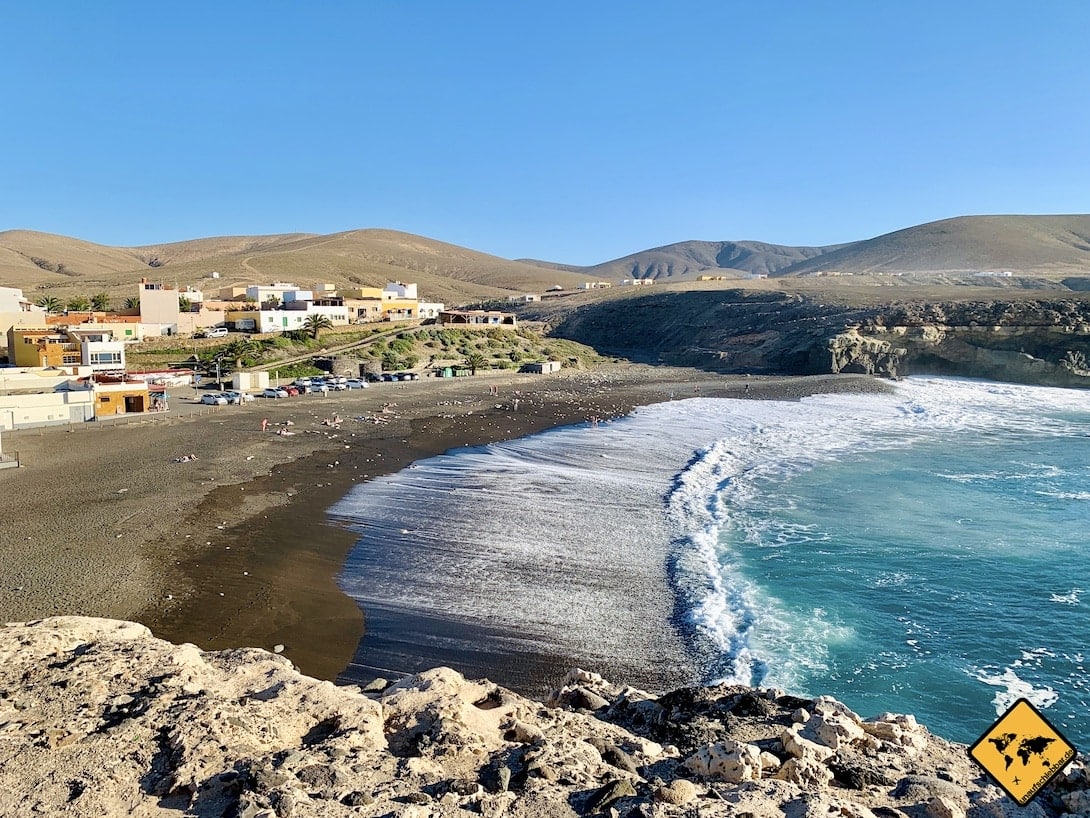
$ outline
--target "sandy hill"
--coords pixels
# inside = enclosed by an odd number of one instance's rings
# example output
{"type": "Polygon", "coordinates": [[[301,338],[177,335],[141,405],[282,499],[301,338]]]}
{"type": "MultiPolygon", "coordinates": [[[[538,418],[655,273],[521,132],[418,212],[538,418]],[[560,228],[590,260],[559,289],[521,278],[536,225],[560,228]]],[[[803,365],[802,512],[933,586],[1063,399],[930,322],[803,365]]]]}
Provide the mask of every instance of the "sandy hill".
{"type": "Polygon", "coordinates": [[[293,234],[207,238],[141,247],[110,247],[67,237],[22,230],[0,232],[0,285],[20,287],[33,301],[48,293],[63,299],[106,292],[117,302],[136,293],[140,276],[172,285],[193,285],[213,296],[221,287],[283,280],[305,287],[327,282],[340,286],[380,286],[390,280],[417,281],[422,296],[452,304],[506,298],[515,293],[544,291],[559,284],[570,291],[582,281],[648,278],[692,288],[700,275],[720,275],[738,279],[757,273],[780,279],[770,285],[805,289],[813,281],[837,282],[862,298],[864,289],[854,284],[888,283],[945,286],[987,282],[1008,288],[1049,286],[1085,290],[1090,286],[1090,215],[1060,216],[969,216],[939,221],[848,244],[819,247],[795,247],[751,241],[688,241],[651,249],[585,268],[540,260],[508,260],[420,236],[385,229],[363,229],[327,235],[293,234]],[[809,278],[814,272],[856,273],[917,273],[910,277],[809,278]],[[971,273],[1012,271],[1013,278],[981,279],[971,273]]]}
{"type": "Polygon", "coordinates": [[[623,278],[653,278],[662,283],[694,282],[702,275],[722,275],[739,279],[753,273],[774,276],[804,276],[818,272],[866,273],[921,273],[963,276],[967,273],[1012,271],[1015,275],[1054,277],[1090,274],[1090,215],[1012,216],[966,216],[919,225],[866,240],[822,247],[788,246],[751,241],[686,241],[646,250],[592,266],[578,267],[528,259],[528,263],[615,282],[623,278]]]}
{"type": "Polygon", "coordinates": [[[142,276],[179,286],[192,285],[213,295],[220,287],[285,280],[303,286],[327,282],[342,286],[381,286],[392,279],[419,283],[422,296],[453,304],[489,298],[505,298],[513,292],[537,292],[559,283],[569,288],[584,278],[572,273],[515,262],[411,234],[387,230],[359,230],[329,235],[292,234],[264,236],[211,238],[132,248],[110,247],[61,236],[19,230],[0,233],[0,285],[20,287],[31,300],[48,293],[62,298],[106,292],[118,300],[137,293],[136,284],[142,276]],[[221,275],[216,281],[210,277],[213,270],[221,275]]]}
{"type": "Polygon", "coordinates": [[[962,216],[929,223],[842,246],[816,257],[801,261],[778,271],[778,275],[802,275],[819,271],[870,273],[935,272],[968,273],[991,271],[1010,271],[1016,274],[1045,275],[1090,272],[1090,215],[1020,216],[962,216]]]}
{"type": "Polygon", "coordinates": [[[734,277],[743,277],[749,274],[773,274],[798,262],[820,256],[841,246],[821,247],[792,247],[752,241],[685,241],[635,253],[621,258],[584,268],[580,272],[588,276],[610,281],[626,278],[651,278],[672,282],[697,280],[701,275],[728,275],[734,277]]]}

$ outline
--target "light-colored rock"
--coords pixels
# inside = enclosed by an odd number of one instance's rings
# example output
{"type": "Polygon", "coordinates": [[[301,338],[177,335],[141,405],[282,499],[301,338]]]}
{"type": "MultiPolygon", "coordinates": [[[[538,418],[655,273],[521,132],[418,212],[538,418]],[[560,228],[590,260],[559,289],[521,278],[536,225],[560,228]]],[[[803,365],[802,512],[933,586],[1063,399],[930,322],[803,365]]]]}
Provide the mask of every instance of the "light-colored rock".
{"type": "Polygon", "coordinates": [[[762,751],[760,754],[760,763],[762,772],[768,772],[777,770],[782,764],[781,760],[775,755],[767,751],[762,751]]]}
{"type": "Polygon", "coordinates": [[[1069,812],[1083,811],[1086,780],[1082,759],[1067,770],[1056,791],[1016,814],[997,788],[988,786],[961,746],[935,739],[909,717],[885,715],[868,723],[865,742],[857,740],[854,713],[831,699],[817,699],[805,721],[784,729],[792,714],[776,695],[737,686],[686,689],[661,697],[615,685],[585,670],[572,675],[571,683],[612,702],[595,712],[545,707],[485,680],[472,681],[445,667],[417,674],[370,694],[301,676],[285,657],[252,648],[208,654],[191,645],[170,645],[134,623],[64,617],[0,629],[0,815],[139,816],[162,818],[184,814],[323,818],[427,815],[431,818],[572,818],[586,807],[591,793],[601,793],[603,813],[676,818],[698,811],[709,818],[748,814],[755,818],[896,818],[899,814],[939,818],[980,818],[1055,818],[1040,805],[1062,803],[1069,812]],[[831,786],[833,749],[802,734],[808,726],[835,731],[837,786],[831,786]],[[790,759],[781,766],[772,751],[782,745],[790,759]],[[687,780],[691,771],[709,779],[707,786],[687,780]]]}
{"type": "Polygon", "coordinates": [[[948,796],[936,795],[931,798],[927,803],[925,815],[929,818],[965,818],[966,812],[955,799],[948,796]]]}
{"type": "Polygon", "coordinates": [[[809,757],[793,757],[785,761],[779,769],[775,772],[774,777],[797,785],[805,791],[812,792],[821,790],[827,787],[833,778],[833,774],[827,766],[809,757]]]}
{"type": "Polygon", "coordinates": [[[729,740],[724,742],[708,745],[700,749],[685,761],[685,767],[695,774],[705,778],[714,778],[735,784],[761,778],[761,750],[753,745],[729,740]]]}
{"type": "Polygon", "coordinates": [[[883,713],[873,718],[865,720],[860,725],[869,735],[912,752],[917,752],[926,748],[928,743],[928,734],[925,728],[918,724],[914,716],[906,714],[883,713]]]}
{"type": "Polygon", "coordinates": [[[837,751],[843,747],[857,741],[861,741],[866,734],[860,722],[840,713],[825,714],[817,711],[805,724],[800,734],[837,751]]]}
{"type": "Polygon", "coordinates": [[[658,788],[653,795],[657,800],[674,805],[684,805],[695,799],[699,793],[698,787],[692,782],[686,779],[678,778],[668,784],[658,788]]]}
{"type": "Polygon", "coordinates": [[[781,732],[780,736],[785,753],[795,758],[811,760],[822,764],[834,755],[836,751],[827,745],[820,744],[801,735],[799,725],[792,725],[781,732]]]}

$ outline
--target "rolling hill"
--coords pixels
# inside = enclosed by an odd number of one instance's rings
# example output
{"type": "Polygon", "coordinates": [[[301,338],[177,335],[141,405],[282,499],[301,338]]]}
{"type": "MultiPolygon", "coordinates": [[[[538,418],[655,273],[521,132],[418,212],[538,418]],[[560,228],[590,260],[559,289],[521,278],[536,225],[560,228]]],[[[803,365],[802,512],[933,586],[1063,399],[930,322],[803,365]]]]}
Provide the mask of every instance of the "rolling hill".
{"type": "Polygon", "coordinates": [[[603,280],[614,281],[625,278],[650,278],[672,282],[697,280],[701,275],[726,275],[740,278],[752,274],[774,274],[796,263],[821,256],[842,246],[820,247],[791,247],[752,241],[686,241],[635,253],[618,259],[581,269],[582,274],[603,280]]]}
{"type": "Polygon", "coordinates": [[[360,230],[328,235],[293,234],[250,237],[223,237],[131,248],[110,247],[61,236],[21,230],[0,232],[0,285],[19,287],[33,301],[45,293],[63,298],[105,292],[119,300],[137,293],[136,286],[142,276],[180,286],[191,285],[214,295],[221,287],[284,280],[304,286],[328,282],[342,287],[380,286],[391,280],[417,281],[422,296],[454,304],[492,298],[505,298],[515,292],[537,292],[554,285],[573,287],[583,276],[512,261],[414,235],[387,230],[360,230]],[[210,278],[213,271],[220,273],[218,280],[210,278]]]}
{"type": "Polygon", "coordinates": [[[928,223],[842,246],[816,257],[797,262],[776,272],[784,276],[809,274],[820,270],[856,273],[902,273],[911,272],[970,273],[988,271],[1008,271],[1025,275],[1042,275],[1090,272],[1090,215],[1057,215],[1053,216],[982,216],[960,217],[928,223]]]}
{"type": "MultiPolygon", "coordinates": [[[[585,268],[540,260],[507,260],[443,242],[393,230],[363,229],[327,235],[293,234],[207,238],[141,247],[110,247],[67,237],[24,230],[0,231],[0,285],[19,287],[33,301],[46,294],[64,298],[106,292],[118,301],[134,294],[140,277],[178,286],[192,285],[214,296],[221,287],[283,280],[303,286],[329,282],[340,287],[379,286],[392,279],[418,282],[422,296],[452,304],[505,298],[515,293],[541,292],[557,285],[570,290],[583,281],[648,277],[689,287],[703,274],[740,279],[755,273],[779,279],[782,285],[805,289],[808,283],[787,284],[792,279],[806,279],[818,272],[865,274],[915,273],[937,285],[986,282],[970,274],[985,271],[1011,271],[1017,277],[993,281],[1035,287],[1045,278],[1048,286],[1086,290],[1090,282],[1090,215],[1059,216],[972,216],[938,221],[847,244],[818,247],[794,247],[751,241],[688,241],[647,250],[585,268]]],[[[909,280],[882,276],[869,281],[907,284],[909,280]]],[[[820,279],[852,286],[853,279],[820,279]]]]}
{"type": "Polygon", "coordinates": [[[751,241],[687,241],[646,250],[592,266],[575,267],[534,260],[527,263],[575,272],[611,282],[624,278],[652,278],[663,283],[694,281],[702,275],[722,275],[736,279],[758,273],[775,277],[806,276],[821,272],[851,273],[856,275],[906,273],[961,275],[989,271],[1010,271],[1016,275],[1055,277],[1090,273],[1090,215],[1016,216],[965,216],[919,225],[861,241],[821,247],[787,246],[751,241]]]}

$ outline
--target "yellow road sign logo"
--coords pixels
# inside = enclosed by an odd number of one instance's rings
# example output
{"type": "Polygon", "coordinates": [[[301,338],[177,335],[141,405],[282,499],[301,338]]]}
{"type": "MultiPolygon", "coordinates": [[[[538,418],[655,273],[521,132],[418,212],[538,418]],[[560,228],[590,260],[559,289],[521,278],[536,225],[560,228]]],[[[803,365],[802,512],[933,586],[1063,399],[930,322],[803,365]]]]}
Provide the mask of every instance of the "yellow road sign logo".
{"type": "Polygon", "coordinates": [[[1028,700],[1020,698],[969,749],[969,754],[1019,806],[1024,806],[1076,756],[1076,750],[1036,709],[1028,700]]]}

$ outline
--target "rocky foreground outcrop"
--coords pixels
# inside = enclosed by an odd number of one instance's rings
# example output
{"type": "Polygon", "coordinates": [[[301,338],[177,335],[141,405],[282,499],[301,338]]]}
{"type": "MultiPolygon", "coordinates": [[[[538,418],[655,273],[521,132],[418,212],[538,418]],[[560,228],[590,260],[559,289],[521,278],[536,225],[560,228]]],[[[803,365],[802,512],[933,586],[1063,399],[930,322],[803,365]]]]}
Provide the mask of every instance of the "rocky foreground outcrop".
{"type": "Polygon", "coordinates": [[[1082,758],[1028,808],[1021,811],[971,764],[963,747],[932,736],[910,716],[886,714],[864,720],[831,698],[801,699],[773,691],[731,686],[685,689],[659,696],[611,685],[594,674],[574,670],[548,704],[533,702],[486,681],[470,681],[443,667],[365,691],[302,677],[285,657],[255,649],[210,653],[157,640],[140,624],[102,619],[60,617],[0,628],[0,815],[149,816],[471,816],[762,816],[870,818],[1090,814],[1090,785],[1082,758]]]}

